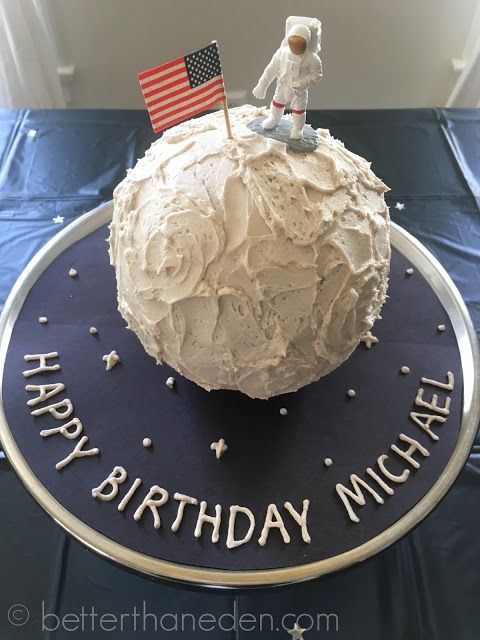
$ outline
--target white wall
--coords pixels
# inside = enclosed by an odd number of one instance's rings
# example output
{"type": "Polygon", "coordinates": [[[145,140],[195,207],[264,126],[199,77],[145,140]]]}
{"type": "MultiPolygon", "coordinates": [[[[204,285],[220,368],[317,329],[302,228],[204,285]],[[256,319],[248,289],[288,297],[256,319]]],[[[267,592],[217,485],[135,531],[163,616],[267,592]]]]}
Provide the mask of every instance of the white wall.
{"type": "Polygon", "coordinates": [[[140,108],[144,106],[136,78],[137,72],[206,45],[213,39],[219,40],[226,83],[229,90],[248,89],[250,102],[256,102],[250,91],[283,36],[285,18],[290,14],[315,16],[323,20],[322,58],[325,78],[311,92],[310,106],[317,108],[406,107],[444,105],[457,79],[450,59],[462,56],[479,0],[289,0],[47,0],[54,27],[61,64],[75,64],[76,73],[71,86],[71,107],[103,107],[140,108]]]}

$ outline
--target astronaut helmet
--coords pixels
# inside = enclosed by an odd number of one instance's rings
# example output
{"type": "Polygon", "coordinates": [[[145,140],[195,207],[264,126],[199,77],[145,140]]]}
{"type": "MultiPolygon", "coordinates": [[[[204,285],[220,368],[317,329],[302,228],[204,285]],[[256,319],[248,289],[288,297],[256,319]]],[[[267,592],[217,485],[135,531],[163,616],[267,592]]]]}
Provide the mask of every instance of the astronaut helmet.
{"type": "Polygon", "coordinates": [[[315,53],[319,53],[321,46],[321,21],[315,18],[296,16],[291,16],[286,19],[285,36],[281,46],[289,46],[288,38],[292,36],[301,37],[306,41],[307,47],[309,50],[315,53]]]}

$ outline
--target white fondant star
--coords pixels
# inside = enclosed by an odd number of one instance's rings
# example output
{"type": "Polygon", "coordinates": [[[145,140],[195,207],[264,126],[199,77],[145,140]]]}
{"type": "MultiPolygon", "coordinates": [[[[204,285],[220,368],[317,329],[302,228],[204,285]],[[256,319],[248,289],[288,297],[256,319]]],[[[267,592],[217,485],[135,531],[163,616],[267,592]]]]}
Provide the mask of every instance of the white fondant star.
{"type": "Polygon", "coordinates": [[[288,632],[292,635],[293,640],[303,640],[303,634],[305,631],[305,629],[303,629],[299,626],[297,622],[295,622],[294,627],[293,629],[288,632]]]}
{"type": "Polygon", "coordinates": [[[371,349],[372,345],[379,343],[379,339],[376,337],[372,335],[371,331],[369,331],[361,338],[361,342],[365,342],[364,343],[367,349],[371,349]]]}
{"type": "Polygon", "coordinates": [[[116,365],[120,362],[120,358],[115,350],[112,350],[109,354],[105,354],[103,357],[103,361],[107,362],[106,363],[106,371],[110,370],[116,365]]]}
{"type": "Polygon", "coordinates": [[[210,448],[216,452],[216,458],[218,459],[227,451],[228,447],[228,446],[223,438],[220,438],[218,442],[212,442],[210,448]]]}
{"type": "Polygon", "coordinates": [[[65,217],[58,215],[53,218],[52,217],[52,221],[56,224],[61,224],[64,222],[64,218],[65,217]]]}
{"type": "Polygon", "coordinates": [[[405,204],[400,202],[396,202],[395,207],[398,210],[404,210],[405,208],[405,204]]]}

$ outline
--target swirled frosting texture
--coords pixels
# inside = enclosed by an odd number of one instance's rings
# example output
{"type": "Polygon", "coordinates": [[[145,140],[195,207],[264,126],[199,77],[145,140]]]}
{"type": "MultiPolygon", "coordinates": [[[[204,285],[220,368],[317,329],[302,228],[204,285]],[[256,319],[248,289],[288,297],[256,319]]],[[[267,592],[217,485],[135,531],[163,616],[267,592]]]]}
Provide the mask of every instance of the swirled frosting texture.
{"type": "Polygon", "coordinates": [[[255,398],[265,398],[296,390],[330,372],[349,356],[365,332],[371,328],[385,299],[390,256],[388,209],[383,195],[387,188],[373,173],[368,162],[349,151],[326,130],[319,129],[320,143],[316,152],[301,155],[288,151],[284,144],[251,132],[245,124],[266,111],[247,105],[230,111],[235,140],[226,140],[222,113],[216,113],[175,126],[158,139],[114,191],[114,211],[109,241],[111,263],[116,269],[119,310],[151,356],[167,364],[206,389],[237,389],[255,398]]]}

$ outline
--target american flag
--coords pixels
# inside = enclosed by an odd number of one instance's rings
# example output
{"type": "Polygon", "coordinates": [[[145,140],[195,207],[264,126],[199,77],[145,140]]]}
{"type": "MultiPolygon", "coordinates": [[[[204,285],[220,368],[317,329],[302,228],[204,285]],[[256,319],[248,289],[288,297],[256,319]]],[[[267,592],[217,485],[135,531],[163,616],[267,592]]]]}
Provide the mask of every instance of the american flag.
{"type": "Polygon", "coordinates": [[[202,111],[226,98],[217,42],[213,43],[193,53],[172,60],[164,64],[142,72],[137,75],[149,114],[154,132],[159,132],[202,111]]]}

